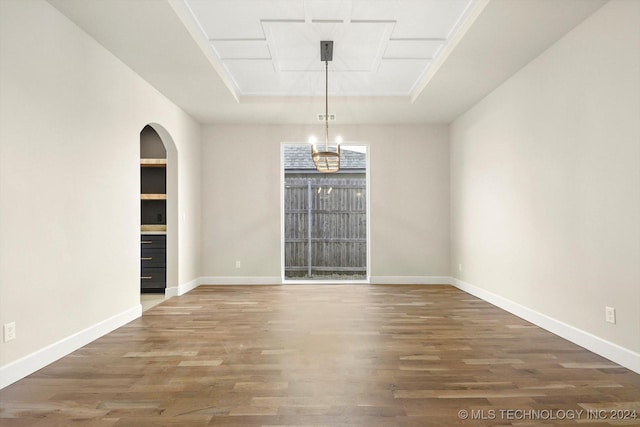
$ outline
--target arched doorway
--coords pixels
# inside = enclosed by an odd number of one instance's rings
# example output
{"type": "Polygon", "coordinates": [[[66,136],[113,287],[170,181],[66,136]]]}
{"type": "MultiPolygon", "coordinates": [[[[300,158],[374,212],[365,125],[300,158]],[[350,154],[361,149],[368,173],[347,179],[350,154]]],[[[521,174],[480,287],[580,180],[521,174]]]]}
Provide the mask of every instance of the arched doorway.
{"type": "Polygon", "coordinates": [[[177,169],[177,151],[173,140],[164,127],[151,122],[140,131],[140,222],[141,262],[140,287],[143,310],[160,302],[166,297],[174,295],[178,285],[178,246],[177,169]]]}

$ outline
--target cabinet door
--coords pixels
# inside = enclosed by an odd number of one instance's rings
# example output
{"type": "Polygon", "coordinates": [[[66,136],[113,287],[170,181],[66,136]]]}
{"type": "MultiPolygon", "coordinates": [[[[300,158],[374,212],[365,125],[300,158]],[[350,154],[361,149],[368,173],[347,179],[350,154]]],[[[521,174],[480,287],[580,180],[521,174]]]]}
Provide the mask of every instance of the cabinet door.
{"type": "Polygon", "coordinates": [[[166,267],[166,250],[163,248],[147,248],[143,247],[141,253],[141,268],[150,267],[166,267]]]}
{"type": "Polygon", "coordinates": [[[162,235],[142,234],[141,237],[141,246],[142,250],[155,249],[166,249],[166,236],[162,235]]]}
{"type": "Polygon", "coordinates": [[[166,287],[166,235],[141,234],[141,292],[162,292],[166,287]]]}
{"type": "Polygon", "coordinates": [[[166,288],[166,269],[163,267],[145,267],[141,269],[141,291],[152,290],[158,290],[166,288]]]}

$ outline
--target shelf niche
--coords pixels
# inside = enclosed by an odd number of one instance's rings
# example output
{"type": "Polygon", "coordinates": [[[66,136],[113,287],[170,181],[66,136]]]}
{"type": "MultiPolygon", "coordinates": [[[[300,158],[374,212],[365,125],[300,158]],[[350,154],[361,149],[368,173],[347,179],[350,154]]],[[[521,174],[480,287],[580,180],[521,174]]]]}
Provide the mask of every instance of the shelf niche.
{"type": "MultiPolygon", "coordinates": [[[[140,161],[141,185],[140,191],[141,195],[141,226],[150,225],[166,225],[166,167],[167,163],[166,156],[166,150],[159,136],[151,126],[145,126],[140,135],[140,149],[141,157],[140,161]]],[[[144,231],[144,227],[141,227],[141,231],[144,231]]]]}
{"type": "Polygon", "coordinates": [[[152,127],[146,125],[140,134],[140,182],[141,218],[141,293],[163,293],[166,287],[166,227],[167,195],[166,150],[159,135],[152,127]]]}

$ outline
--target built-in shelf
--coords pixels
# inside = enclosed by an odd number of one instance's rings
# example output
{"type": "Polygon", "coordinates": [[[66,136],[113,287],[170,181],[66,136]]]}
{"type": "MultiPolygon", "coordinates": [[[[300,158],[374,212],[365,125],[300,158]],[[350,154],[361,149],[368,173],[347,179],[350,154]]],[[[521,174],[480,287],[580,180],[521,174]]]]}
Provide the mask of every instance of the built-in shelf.
{"type": "Polygon", "coordinates": [[[142,293],[164,293],[166,288],[166,277],[167,205],[167,188],[166,181],[167,167],[166,150],[157,132],[151,126],[145,126],[140,135],[140,224],[141,251],[140,262],[140,285],[142,293]]]}
{"type": "Polygon", "coordinates": [[[142,224],[141,227],[141,232],[166,232],[166,225],[164,224],[142,224]]]}
{"type": "Polygon", "coordinates": [[[167,163],[167,160],[163,158],[142,158],[141,160],[140,158],[140,163],[141,167],[166,167],[167,163]]]}
{"type": "Polygon", "coordinates": [[[165,200],[167,199],[167,195],[165,194],[141,194],[141,200],[165,200]]]}

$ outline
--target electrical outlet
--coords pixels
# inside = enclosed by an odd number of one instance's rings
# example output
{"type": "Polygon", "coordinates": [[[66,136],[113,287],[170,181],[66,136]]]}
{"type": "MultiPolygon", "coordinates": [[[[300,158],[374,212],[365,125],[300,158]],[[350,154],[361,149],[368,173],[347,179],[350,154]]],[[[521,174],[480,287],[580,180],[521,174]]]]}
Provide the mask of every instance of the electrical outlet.
{"type": "Polygon", "coordinates": [[[3,330],[4,334],[4,342],[7,342],[15,339],[16,337],[16,326],[15,322],[9,322],[11,323],[4,324],[3,330]]]}
{"type": "Polygon", "coordinates": [[[459,264],[458,265],[458,269],[461,273],[463,269],[463,268],[461,263],[459,264]]]}
{"type": "Polygon", "coordinates": [[[236,260],[235,264],[235,268],[238,269],[242,268],[241,267],[241,261],[237,260],[236,260]]]}
{"type": "Polygon", "coordinates": [[[606,322],[608,322],[614,324],[616,323],[616,319],[615,308],[606,306],[608,307],[605,307],[605,318],[606,322]]]}

